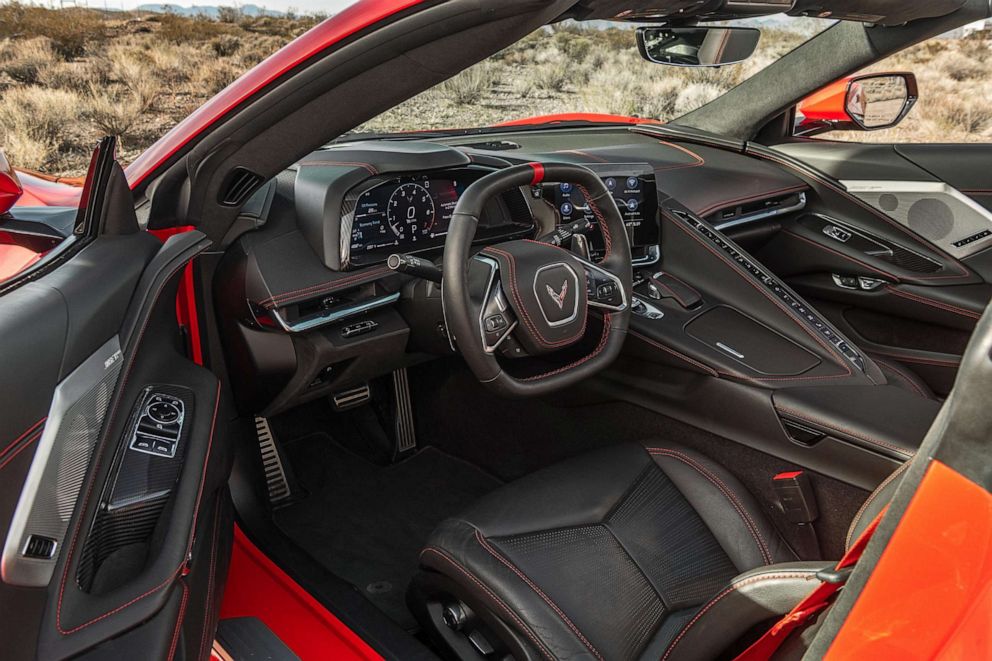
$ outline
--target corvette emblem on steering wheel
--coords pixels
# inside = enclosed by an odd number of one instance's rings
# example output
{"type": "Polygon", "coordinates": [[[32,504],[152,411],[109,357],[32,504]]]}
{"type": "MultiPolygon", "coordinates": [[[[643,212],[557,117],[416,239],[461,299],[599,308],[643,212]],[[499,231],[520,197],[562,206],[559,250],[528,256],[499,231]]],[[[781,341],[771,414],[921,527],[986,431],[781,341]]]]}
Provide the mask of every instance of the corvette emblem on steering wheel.
{"type": "Polygon", "coordinates": [[[556,292],[550,285],[545,285],[548,293],[552,299],[557,305],[560,310],[563,309],[564,303],[566,299],[568,290],[568,280],[566,279],[563,283],[560,292],[556,292]]]}

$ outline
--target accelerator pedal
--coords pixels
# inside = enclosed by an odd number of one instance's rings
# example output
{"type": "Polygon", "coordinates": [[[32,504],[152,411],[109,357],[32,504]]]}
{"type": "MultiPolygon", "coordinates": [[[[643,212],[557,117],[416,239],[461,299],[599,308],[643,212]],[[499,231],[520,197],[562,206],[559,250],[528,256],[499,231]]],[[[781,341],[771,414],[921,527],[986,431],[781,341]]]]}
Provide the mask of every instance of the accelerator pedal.
{"type": "Polygon", "coordinates": [[[291,499],[292,493],[283,461],[267,418],[255,416],[255,422],[256,430],[268,491],[269,504],[273,507],[286,503],[291,499]]]}
{"type": "Polygon", "coordinates": [[[392,372],[395,416],[394,430],[396,457],[400,456],[415,449],[417,444],[416,433],[414,425],[413,408],[407,371],[405,367],[392,372]]]}

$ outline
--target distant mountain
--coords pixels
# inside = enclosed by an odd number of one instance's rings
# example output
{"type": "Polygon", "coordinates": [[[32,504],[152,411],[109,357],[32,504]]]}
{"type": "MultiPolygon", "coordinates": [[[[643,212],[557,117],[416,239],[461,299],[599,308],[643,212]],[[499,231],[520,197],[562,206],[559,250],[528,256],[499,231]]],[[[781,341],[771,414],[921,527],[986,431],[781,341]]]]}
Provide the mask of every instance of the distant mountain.
{"type": "MultiPolygon", "coordinates": [[[[141,4],[135,10],[156,13],[171,13],[183,16],[206,16],[212,18],[218,18],[222,6],[190,6],[186,7],[173,4],[141,4]]],[[[248,16],[265,16],[280,17],[285,16],[285,12],[271,10],[252,4],[238,6],[241,14],[248,16]]]]}

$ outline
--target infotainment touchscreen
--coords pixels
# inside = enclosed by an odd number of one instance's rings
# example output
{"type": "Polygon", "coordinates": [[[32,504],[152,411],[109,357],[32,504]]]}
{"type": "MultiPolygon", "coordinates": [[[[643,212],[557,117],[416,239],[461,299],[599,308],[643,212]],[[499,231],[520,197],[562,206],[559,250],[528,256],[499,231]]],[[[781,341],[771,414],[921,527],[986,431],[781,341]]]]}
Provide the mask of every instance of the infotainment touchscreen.
{"type": "MultiPolygon", "coordinates": [[[[660,241],[656,185],[653,172],[649,165],[642,163],[621,164],[585,164],[600,177],[613,198],[624,220],[635,257],[643,255],[646,249],[657,246],[660,241]]],[[[588,201],[580,188],[572,182],[548,184],[545,195],[554,204],[561,223],[566,224],[584,218],[595,224],[596,218],[588,201]]],[[[603,248],[594,240],[593,247],[603,248]]]]}

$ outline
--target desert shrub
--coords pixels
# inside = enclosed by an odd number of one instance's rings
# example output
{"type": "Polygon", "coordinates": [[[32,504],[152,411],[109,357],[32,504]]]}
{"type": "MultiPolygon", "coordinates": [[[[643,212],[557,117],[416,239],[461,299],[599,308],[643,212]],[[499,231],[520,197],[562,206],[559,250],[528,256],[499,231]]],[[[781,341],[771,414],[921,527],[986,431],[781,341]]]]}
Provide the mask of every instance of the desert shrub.
{"type": "Polygon", "coordinates": [[[962,53],[947,53],[938,60],[939,66],[949,78],[955,81],[963,81],[983,78],[988,75],[988,69],[980,60],[973,59],[962,53]]]}
{"type": "Polygon", "coordinates": [[[55,148],[51,141],[37,140],[25,134],[16,132],[7,132],[2,138],[0,145],[11,164],[16,167],[34,170],[41,170],[48,161],[55,148]]]}
{"type": "Polygon", "coordinates": [[[532,74],[533,83],[537,89],[549,92],[559,92],[564,90],[571,80],[571,66],[567,61],[560,57],[549,59],[538,66],[532,74]]]}
{"type": "Polygon", "coordinates": [[[164,41],[175,44],[180,44],[194,42],[207,42],[222,35],[237,33],[237,28],[225,23],[215,21],[203,16],[198,16],[190,18],[172,14],[164,14],[159,17],[161,26],[157,33],[158,37],[164,41]]]}
{"type": "Polygon", "coordinates": [[[16,41],[8,45],[4,53],[5,60],[0,66],[0,70],[4,71],[14,80],[23,83],[32,84],[38,82],[42,70],[56,62],[56,56],[52,48],[51,41],[46,37],[36,37],[31,39],[16,41]]]}
{"type": "Polygon", "coordinates": [[[226,60],[214,60],[199,67],[192,81],[194,85],[199,87],[211,96],[222,90],[236,80],[241,75],[242,70],[226,60]]]}
{"type": "Polygon", "coordinates": [[[0,5],[0,37],[16,37],[20,38],[45,37],[50,40],[54,51],[63,58],[70,59],[82,56],[89,46],[103,42],[104,35],[104,23],[99,13],[90,9],[75,8],[56,10],[24,4],[16,1],[0,5]]]}
{"type": "Polygon", "coordinates": [[[590,38],[574,32],[568,31],[557,31],[554,35],[554,43],[558,50],[575,62],[580,62],[584,60],[592,49],[593,43],[590,38]]]}
{"type": "Polygon", "coordinates": [[[68,91],[51,89],[35,86],[25,86],[6,90],[0,99],[0,141],[10,152],[15,161],[25,167],[38,167],[52,157],[67,137],[66,128],[78,114],[80,99],[78,95],[68,91]]]}
{"type": "Polygon", "coordinates": [[[695,82],[688,85],[679,93],[674,103],[674,112],[677,117],[703,106],[722,94],[724,90],[720,86],[710,83],[695,82]]]}
{"type": "Polygon", "coordinates": [[[78,62],[57,62],[40,70],[37,83],[52,89],[64,89],[75,92],[82,93],[87,91],[95,84],[104,84],[107,80],[105,72],[99,65],[92,61],[82,61],[78,62]]]}
{"type": "Polygon", "coordinates": [[[229,57],[235,54],[239,49],[242,41],[237,37],[233,35],[222,35],[213,39],[210,43],[212,49],[215,54],[220,57],[229,57]]]}
{"type": "Polygon", "coordinates": [[[233,24],[239,23],[243,15],[242,11],[239,7],[225,6],[218,7],[218,14],[217,18],[219,22],[233,24]]]}
{"type": "Polygon", "coordinates": [[[110,87],[93,88],[85,103],[85,114],[103,135],[112,135],[122,138],[129,134],[142,117],[151,107],[157,95],[148,87],[136,91],[124,85],[110,87]]]}
{"type": "Polygon", "coordinates": [[[939,99],[928,99],[921,109],[926,117],[934,121],[943,129],[947,131],[969,133],[980,133],[992,127],[992,106],[980,99],[969,99],[951,95],[945,95],[939,99]]]}
{"type": "Polygon", "coordinates": [[[441,83],[440,88],[441,94],[455,104],[462,105],[477,103],[499,82],[499,76],[496,67],[489,63],[480,63],[441,83]]]}

